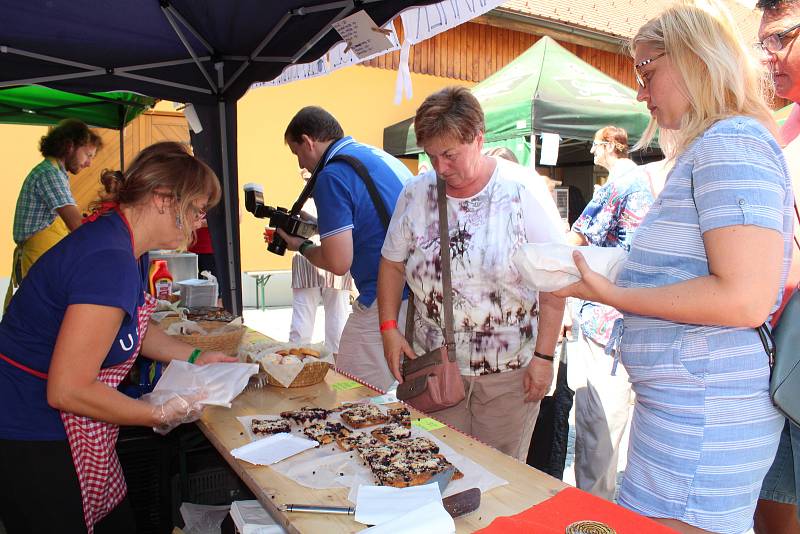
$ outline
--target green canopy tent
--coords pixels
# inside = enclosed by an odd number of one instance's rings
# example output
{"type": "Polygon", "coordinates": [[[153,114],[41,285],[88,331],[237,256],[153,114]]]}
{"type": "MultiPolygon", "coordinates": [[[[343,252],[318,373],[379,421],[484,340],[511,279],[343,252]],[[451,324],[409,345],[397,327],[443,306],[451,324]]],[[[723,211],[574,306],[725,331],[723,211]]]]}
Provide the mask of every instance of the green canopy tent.
{"type": "MultiPolygon", "coordinates": [[[[528,165],[531,157],[530,136],[546,133],[558,134],[562,138],[560,158],[574,152],[584,158],[588,155],[586,143],[591,140],[598,129],[607,125],[614,125],[627,129],[631,145],[640,138],[649,121],[650,116],[645,104],[636,101],[636,92],[583,61],[546,35],[520,56],[472,89],[484,109],[486,124],[486,147],[505,146],[515,152],[521,163],[528,165]]],[[[418,154],[422,151],[416,145],[412,118],[385,128],[384,133],[384,149],[397,157],[418,154]]]]}
{"type": "Polygon", "coordinates": [[[4,88],[0,88],[0,123],[35,125],[53,125],[66,118],[73,118],[81,120],[90,126],[120,130],[120,163],[124,167],[124,148],[122,130],[126,124],[148,109],[154,106],[156,99],[135,93],[123,91],[104,92],[81,94],[66,92],[35,85],[28,85],[4,88]]]}

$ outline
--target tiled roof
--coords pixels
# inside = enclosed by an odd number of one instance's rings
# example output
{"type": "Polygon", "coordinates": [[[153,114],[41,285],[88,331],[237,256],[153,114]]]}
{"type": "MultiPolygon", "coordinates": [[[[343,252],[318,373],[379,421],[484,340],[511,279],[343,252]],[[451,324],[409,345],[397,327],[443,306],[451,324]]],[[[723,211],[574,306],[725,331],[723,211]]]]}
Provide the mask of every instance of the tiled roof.
{"type": "MultiPolygon", "coordinates": [[[[568,0],[509,0],[501,5],[498,10],[504,12],[550,20],[587,30],[625,39],[633,37],[639,27],[668,6],[672,4],[674,0],[568,0]]],[[[761,12],[750,8],[735,0],[724,0],[737,23],[742,34],[747,41],[755,41],[761,12]]]]}

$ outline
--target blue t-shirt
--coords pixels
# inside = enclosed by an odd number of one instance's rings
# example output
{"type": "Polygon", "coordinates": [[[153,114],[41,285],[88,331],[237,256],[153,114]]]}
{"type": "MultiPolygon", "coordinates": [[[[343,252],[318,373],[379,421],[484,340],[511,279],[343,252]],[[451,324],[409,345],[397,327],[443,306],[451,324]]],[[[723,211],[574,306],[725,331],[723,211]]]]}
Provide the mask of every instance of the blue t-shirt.
{"type": "MultiPolygon", "coordinates": [[[[318,226],[321,239],[352,229],[353,247],[353,260],[350,270],[359,293],[358,301],[369,308],[375,299],[378,268],[386,230],[375,208],[366,186],[353,168],[347,162],[335,161],[326,165],[318,175],[313,194],[318,213],[318,226]]],[[[390,155],[376,148],[356,142],[349,136],[332,143],[325,162],[336,155],[348,155],[356,158],[365,166],[373,180],[391,218],[398,197],[405,182],[412,178],[412,174],[404,164],[390,155]]]]}
{"type": "MultiPolygon", "coordinates": [[[[124,220],[117,213],[111,213],[77,229],[44,254],[33,266],[21,284],[0,324],[0,353],[29,368],[44,373],[48,372],[55,344],[66,309],[70,304],[93,304],[121,308],[127,314],[102,366],[110,367],[128,359],[138,344],[137,308],[144,303],[146,253],[139,262],[133,255],[131,235],[124,220]]],[[[66,438],[59,412],[47,405],[46,382],[0,359],[0,439],[17,440],[57,440],[66,438]]],[[[85,332],[88,336],[92,325],[84,325],[85,332]]]]}

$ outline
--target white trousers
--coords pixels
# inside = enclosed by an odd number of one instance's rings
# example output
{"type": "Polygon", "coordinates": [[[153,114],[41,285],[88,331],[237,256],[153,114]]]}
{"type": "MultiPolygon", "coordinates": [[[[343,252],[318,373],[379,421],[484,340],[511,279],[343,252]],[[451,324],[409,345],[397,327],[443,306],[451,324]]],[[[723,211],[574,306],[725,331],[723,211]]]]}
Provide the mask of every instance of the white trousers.
{"type": "Polygon", "coordinates": [[[569,359],[568,367],[579,366],[586,372],[586,384],[571,385],[575,391],[575,421],[576,431],[575,454],[575,474],[577,487],[604,499],[613,500],[615,495],[617,470],[619,454],[629,417],[633,394],[627,373],[620,362],[616,367],[615,373],[612,377],[613,357],[604,353],[604,347],[581,335],[579,340],[570,346],[569,359]]]}
{"type": "Polygon", "coordinates": [[[293,306],[289,342],[298,344],[309,343],[313,334],[317,308],[321,302],[324,308],[325,334],[325,345],[327,350],[334,354],[338,352],[340,340],[345,323],[349,314],[349,291],[330,288],[297,288],[293,289],[293,306]]]}
{"type": "MultiPolygon", "coordinates": [[[[343,331],[336,360],[336,368],[357,378],[375,388],[385,392],[395,380],[390,371],[384,355],[382,340],[379,328],[378,308],[377,299],[368,309],[357,301],[353,304],[352,312],[348,318],[343,331]]],[[[398,318],[398,327],[403,331],[405,324],[407,301],[403,301],[398,318]]]]}

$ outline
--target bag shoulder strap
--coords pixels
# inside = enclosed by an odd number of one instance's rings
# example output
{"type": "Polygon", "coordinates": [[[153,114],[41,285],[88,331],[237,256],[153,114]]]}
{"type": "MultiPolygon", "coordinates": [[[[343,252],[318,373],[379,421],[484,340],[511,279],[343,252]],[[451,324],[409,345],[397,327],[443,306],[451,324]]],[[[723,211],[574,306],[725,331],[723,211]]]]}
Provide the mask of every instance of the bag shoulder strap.
{"type": "Polygon", "coordinates": [[[353,156],[342,154],[338,154],[329,159],[328,163],[336,161],[343,161],[347,163],[352,167],[363,182],[369,194],[384,228],[388,230],[389,224],[391,218],[387,209],[381,197],[369,172],[362,162],[353,156]]]}
{"type": "MultiPolygon", "coordinates": [[[[442,305],[444,316],[443,333],[449,361],[456,361],[456,350],[454,336],[454,322],[452,296],[452,287],[450,263],[450,244],[447,217],[447,200],[445,188],[445,182],[437,177],[436,179],[437,191],[438,219],[440,242],[440,257],[443,297],[442,305]]],[[[405,336],[408,342],[413,346],[413,340],[415,304],[413,293],[410,293],[406,319],[405,336]]]]}
{"type": "Polygon", "coordinates": [[[437,189],[437,200],[439,215],[440,247],[441,267],[442,275],[444,323],[444,336],[446,344],[451,361],[455,358],[454,324],[452,294],[451,270],[450,261],[450,247],[447,208],[446,186],[445,181],[436,177],[437,189]]]}

